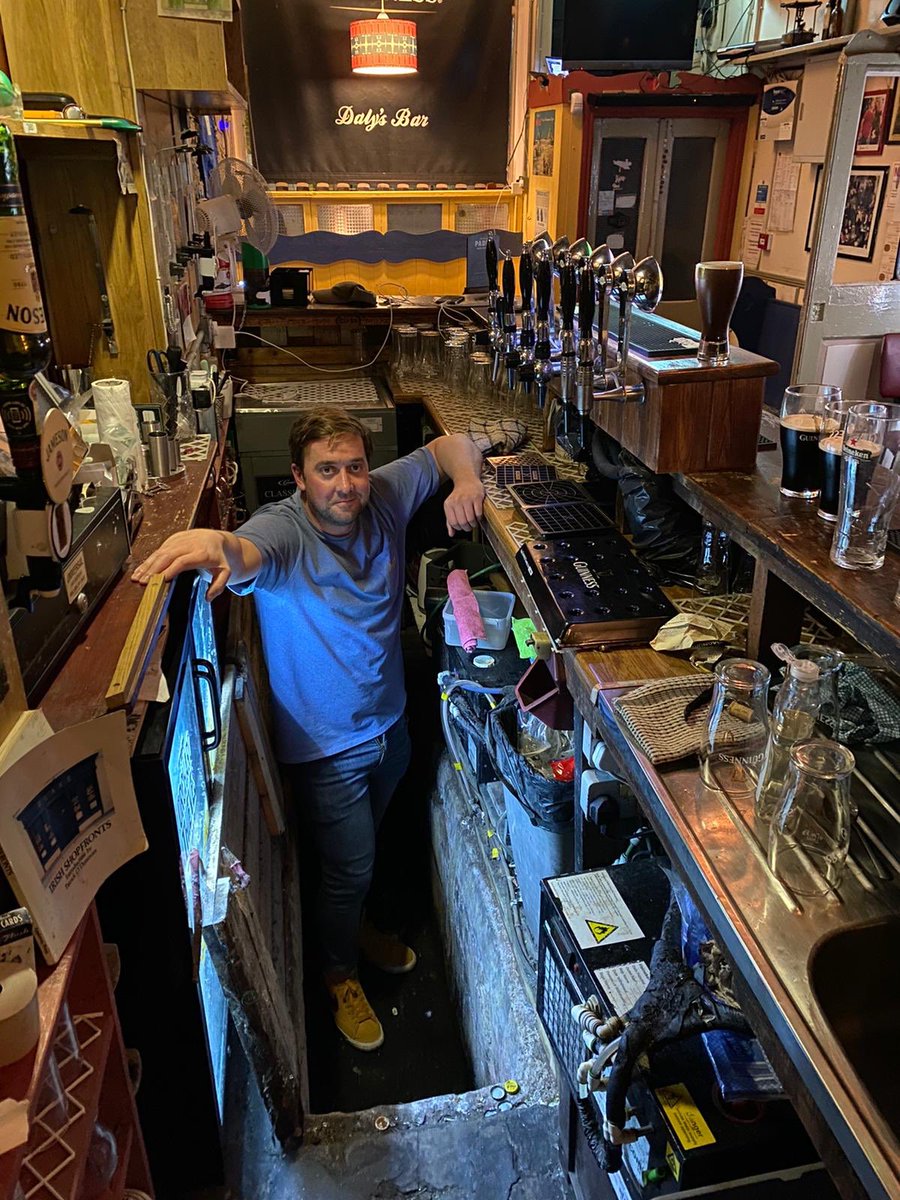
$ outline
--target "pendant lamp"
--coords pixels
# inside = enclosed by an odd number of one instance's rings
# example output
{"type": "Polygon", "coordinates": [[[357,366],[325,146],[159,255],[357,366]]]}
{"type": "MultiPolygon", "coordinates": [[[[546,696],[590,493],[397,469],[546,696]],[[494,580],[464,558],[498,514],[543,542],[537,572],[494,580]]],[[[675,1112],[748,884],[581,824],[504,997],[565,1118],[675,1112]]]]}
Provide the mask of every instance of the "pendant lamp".
{"type": "Polygon", "coordinates": [[[353,74],[387,76],[413,74],[417,72],[417,38],[415,22],[390,17],[384,8],[384,0],[381,0],[381,9],[376,18],[353,21],[350,26],[351,63],[353,74]]]}

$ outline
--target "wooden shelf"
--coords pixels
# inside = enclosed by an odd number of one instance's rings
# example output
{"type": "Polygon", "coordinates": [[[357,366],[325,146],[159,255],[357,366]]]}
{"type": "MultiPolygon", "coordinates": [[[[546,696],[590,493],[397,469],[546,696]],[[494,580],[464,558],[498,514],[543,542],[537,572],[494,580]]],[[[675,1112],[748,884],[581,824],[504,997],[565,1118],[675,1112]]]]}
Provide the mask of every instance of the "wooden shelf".
{"type": "Polygon", "coordinates": [[[92,125],[86,125],[76,121],[41,119],[34,120],[3,118],[2,123],[8,126],[16,137],[33,137],[52,140],[114,142],[122,134],[128,134],[137,130],[118,130],[92,125]]]}
{"type": "Polygon", "coordinates": [[[816,41],[798,46],[788,46],[758,53],[750,53],[719,61],[734,64],[754,65],[774,62],[781,66],[800,65],[810,57],[820,54],[839,52],[851,39],[852,34],[839,37],[816,41]]]}

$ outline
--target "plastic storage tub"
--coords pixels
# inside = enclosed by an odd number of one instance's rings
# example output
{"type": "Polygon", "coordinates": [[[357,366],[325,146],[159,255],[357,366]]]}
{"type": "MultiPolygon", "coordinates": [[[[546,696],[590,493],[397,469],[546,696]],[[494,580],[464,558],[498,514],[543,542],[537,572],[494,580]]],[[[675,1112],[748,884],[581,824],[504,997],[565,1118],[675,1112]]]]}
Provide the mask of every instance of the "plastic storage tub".
{"type": "MultiPolygon", "coordinates": [[[[485,637],[477,642],[477,649],[504,649],[511,629],[512,614],[516,598],[514,594],[494,591],[479,591],[474,591],[485,632],[485,637]]],[[[453,614],[452,600],[448,599],[443,610],[444,634],[446,644],[452,646],[463,646],[456,620],[453,614]]]]}

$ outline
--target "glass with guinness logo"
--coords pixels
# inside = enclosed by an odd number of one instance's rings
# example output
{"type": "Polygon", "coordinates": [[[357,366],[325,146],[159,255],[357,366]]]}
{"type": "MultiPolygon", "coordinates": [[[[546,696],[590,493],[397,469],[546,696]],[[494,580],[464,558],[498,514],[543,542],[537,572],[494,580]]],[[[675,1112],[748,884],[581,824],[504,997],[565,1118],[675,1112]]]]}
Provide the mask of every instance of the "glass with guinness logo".
{"type": "Polygon", "coordinates": [[[878,570],[884,563],[888,534],[900,495],[900,404],[863,403],[852,406],[848,414],[843,438],[839,511],[831,551],[831,560],[838,566],[852,570],[878,570]]]}
{"type": "Polygon", "coordinates": [[[818,516],[824,520],[831,522],[836,520],[839,508],[843,434],[850,408],[857,402],[850,400],[838,400],[825,403],[819,437],[819,466],[821,490],[819,499],[818,516]]]}
{"type": "Polygon", "coordinates": [[[819,462],[819,434],[822,424],[825,404],[842,399],[841,388],[825,385],[796,385],[785,389],[780,418],[780,436],[782,455],[782,470],[781,493],[786,496],[808,499],[815,499],[820,495],[819,462]]]}

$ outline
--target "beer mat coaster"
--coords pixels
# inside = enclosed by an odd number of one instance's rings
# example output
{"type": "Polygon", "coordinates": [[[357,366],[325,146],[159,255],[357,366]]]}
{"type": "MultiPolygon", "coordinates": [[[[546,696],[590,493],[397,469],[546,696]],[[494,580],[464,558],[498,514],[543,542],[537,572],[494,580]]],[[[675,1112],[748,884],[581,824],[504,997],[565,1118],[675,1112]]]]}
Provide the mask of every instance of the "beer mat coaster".
{"type": "Polygon", "coordinates": [[[504,465],[496,467],[496,481],[499,486],[540,483],[556,480],[557,476],[556,468],[548,464],[521,464],[517,465],[504,465]]]}
{"type": "MultiPolygon", "coordinates": [[[[709,704],[705,703],[685,718],[685,708],[711,686],[712,679],[708,674],[654,681],[636,689],[615,702],[613,707],[638,747],[655,766],[666,765],[697,755],[706,729],[709,704]]],[[[719,725],[720,734],[727,730],[733,746],[739,747],[753,734],[739,718],[724,712],[719,725]]]]}
{"type": "Polygon", "coordinates": [[[202,434],[181,443],[179,447],[182,461],[205,461],[209,453],[211,434],[202,434]]]}

